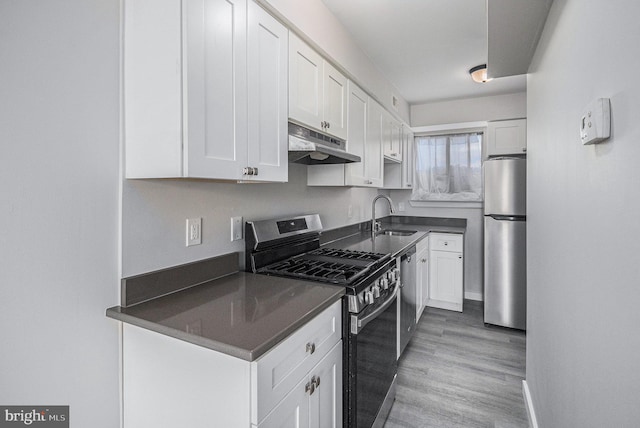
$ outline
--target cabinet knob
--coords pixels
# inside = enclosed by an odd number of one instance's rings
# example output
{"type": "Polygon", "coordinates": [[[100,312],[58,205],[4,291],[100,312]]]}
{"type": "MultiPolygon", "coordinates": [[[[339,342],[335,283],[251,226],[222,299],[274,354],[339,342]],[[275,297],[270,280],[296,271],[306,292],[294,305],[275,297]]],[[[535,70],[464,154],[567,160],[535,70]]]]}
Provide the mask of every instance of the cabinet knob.
{"type": "Polygon", "coordinates": [[[313,376],[311,380],[311,382],[315,384],[316,388],[320,386],[320,377],[318,376],[313,376]]]}
{"type": "Polygon", "coordinates": [[[330,127],[330,123],[328,122],[326,122],[326,128],[329,129],[330,127]]]}
{"type": "Polygon", "coordinates": [[[313,354],[315,351],[315,344],[313,343],[307,343],[306,346],[306,352],[313,354]]]}
{"type": "Polygon", "coordinates": [[[426,258],[425,258],[421,259],[422,264],[423,263],[426,263],[427,262],[426,258]]]}
{"type": "Polygon", "coordinates": [[[522,151],[525,152],[528,150],[525,148],[523,148],[522,151]]]}
{"type": "Polygon", "coordinates": [[[308,392],[310,396],[311,395],[315,392],[315,382],[311,381],[305,385],[305,392],[308,392]]]}
{"type": "Polygon", "coordinates": [[[246,167],[244,168],[243,169],[243,175],[257,176],[258,174],[258,168],[252,167],[246,167]]]}
{"type": "Polygon", "coordinates": [[[460,256],[458,256],[459,259],[463,259],[462,258],[461,254],[460,256]]]}

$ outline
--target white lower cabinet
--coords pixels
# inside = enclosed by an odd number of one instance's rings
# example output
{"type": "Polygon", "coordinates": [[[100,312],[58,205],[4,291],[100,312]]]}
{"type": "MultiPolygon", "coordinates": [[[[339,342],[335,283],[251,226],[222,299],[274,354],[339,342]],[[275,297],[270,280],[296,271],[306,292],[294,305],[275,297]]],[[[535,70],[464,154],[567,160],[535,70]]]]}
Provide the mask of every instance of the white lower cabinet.
{"type": "Polygon", "coordinates": [[[341,318],[342,304],[339,300],[259,358],[251,362],[128,324],[123,324],[123,412],[124,428],[164,428],[187,427],[191,428],[306,427],[339,428],[342,424],[342,361],[341,318]]]}
{"type": "Polygon", "coordinates": [[[416,291],[417,295],[416,314],[416,320],[419,321],[424,309],[429,295],[428,292],[429,277],[428,272],[428,265],[429,253],[428,238],[420,240],[416,245],[416,257],[417,261],[416,266],[416,291]]]}
{"type": "Polygon", "coordinates": [[[292,390],[258,426],[260,428],[302,428],[306,427],[315,428],[337,428],[342,426],[342,401],[335,398],[342,396],[342,343],[338,342],[330,352],[292,390]]]}
{"type": "Polygon", "coordinates": [[[457,311],[462,311],[463,307],[463,235],[459,234],[437,233],[431,233],[429,237],[429,280],[427,306],[457,311]]]}

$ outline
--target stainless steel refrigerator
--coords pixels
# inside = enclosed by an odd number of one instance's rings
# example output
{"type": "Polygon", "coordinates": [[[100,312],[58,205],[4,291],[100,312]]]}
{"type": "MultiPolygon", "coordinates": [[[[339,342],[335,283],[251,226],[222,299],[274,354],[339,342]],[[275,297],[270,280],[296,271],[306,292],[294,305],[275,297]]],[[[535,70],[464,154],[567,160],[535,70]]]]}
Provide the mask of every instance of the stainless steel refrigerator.
{"type": "Polygon", "coordinates": [[[484,162],[484,323],[526,330],[526,158],[506,158],[492,158],[484,162]]]}

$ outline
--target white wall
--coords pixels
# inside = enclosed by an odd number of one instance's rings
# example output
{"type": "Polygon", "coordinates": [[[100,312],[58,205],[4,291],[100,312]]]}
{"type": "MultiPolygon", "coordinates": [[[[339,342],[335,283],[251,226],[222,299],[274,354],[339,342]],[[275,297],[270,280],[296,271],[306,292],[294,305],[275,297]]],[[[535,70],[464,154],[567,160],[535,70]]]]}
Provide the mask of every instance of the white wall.
{"type": "MultiPolygon", "coordinates": [[[[361,222],[371,218],[371,202],[378,193],[376,189],[307,187],[306,166],[297,164],[289,164],[289,183],[242,184],[195,180],[125,180],[123,201],[123,273],[124,277],[235,251],[244,251],[244,241],[230,242],[230,217],[242,216],[245,221],[301,214],[320,213],[324,228],[328,229],[361,222]],[[185,247],[185,220],[192,217],[202,217],[203,245],[185,247]],[[354,215],[348,218],[348,207],[351,203],[354,215]]],[[[389,212],[379,207],[376,215],[383,216],[389,212]]]]}
{"type": "Polygon", "coordinates": [[[307,37],[326,55],[346,70],[357,84],[372,95],[388,110],[399,116],[405,122],[409,123],[409,106],[396,90],[356,44],[347,30],[325,5],[321,0],[258,0],[258,2],[273,10],[296,30],[301,32],[307,37]],[[396,111],[391,105],[391,96],[395,96],[399,103],[396,111]]]}
{"type": "Polygon", "coordinates": [[[526,117],[526,92],[519,93],[442,101],[415,105],[411,105],[411,126],[413,127],[481,121],[501,120],[526,117]]]}
{"type": "Polygon", "coordinates": [[[70,405],[71,426],[112,428],[119,426],[118,324],[105,317],[105,308],[118,303],[118,197],[119,107],[118,103],[119,23],[119,2],[115,0],[89,0],[37,1],[3,0],[0,4],[0,192],[0,300],[0,403],[7,405],[70,405]]]}
{"type": "Polygon", "coordinates": [[[527,381],[540,427],[636,427],[640,418],[640,312],[637,307],[640,297],[640,202],[638,198],[640,146],[640,84],[637,71],[640,67],[637,45],[640,38],[640,2],[625,0],[586,3],[579,0],[555,0],[528,77],[528,284],[527,381]],[[578,130],[582,109],[596,97],[611,97],[612,137],[606,142],[592,146],[581,146],[578,130]]]}

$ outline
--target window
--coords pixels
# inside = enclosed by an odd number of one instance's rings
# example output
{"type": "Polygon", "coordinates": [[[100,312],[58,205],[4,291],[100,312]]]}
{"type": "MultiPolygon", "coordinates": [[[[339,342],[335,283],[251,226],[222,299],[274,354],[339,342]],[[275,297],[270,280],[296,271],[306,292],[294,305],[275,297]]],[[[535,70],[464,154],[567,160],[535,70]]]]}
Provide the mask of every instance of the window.
{"type": "Polygon", "coordinates": [[[482,133],[471,133],[431,136],[419,136],[415,138],[416,152],[416,178],[411,200],[444,201],[482,201],[482,184],[481,155],[482,133]]]}

